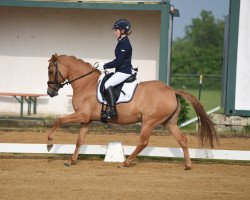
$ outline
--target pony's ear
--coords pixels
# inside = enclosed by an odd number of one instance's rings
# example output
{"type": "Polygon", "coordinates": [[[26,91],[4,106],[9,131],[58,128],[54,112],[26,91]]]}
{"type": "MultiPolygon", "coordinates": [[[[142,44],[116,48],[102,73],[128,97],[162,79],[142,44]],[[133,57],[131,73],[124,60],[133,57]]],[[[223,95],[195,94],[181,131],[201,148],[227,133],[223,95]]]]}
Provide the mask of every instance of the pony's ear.
{"type": "Polygon", "coordinates": [[[58,58],[58,56],[56,52],[53,56],[52,54],[52,60],[53,62],[57,62],[58,58]]]}

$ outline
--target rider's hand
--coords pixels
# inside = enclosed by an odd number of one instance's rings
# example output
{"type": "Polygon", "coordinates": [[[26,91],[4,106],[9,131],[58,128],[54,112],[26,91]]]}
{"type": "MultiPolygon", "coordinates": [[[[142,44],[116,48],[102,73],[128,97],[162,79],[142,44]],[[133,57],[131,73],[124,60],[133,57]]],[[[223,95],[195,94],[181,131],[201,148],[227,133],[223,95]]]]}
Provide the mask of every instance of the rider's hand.
{"type": "Polygon", "coordinates": [[[104,63],[102,62],[98,62],[97,65],[97,67],[96,67],[101,73],[105,70],[104,67],[104,63]]]}

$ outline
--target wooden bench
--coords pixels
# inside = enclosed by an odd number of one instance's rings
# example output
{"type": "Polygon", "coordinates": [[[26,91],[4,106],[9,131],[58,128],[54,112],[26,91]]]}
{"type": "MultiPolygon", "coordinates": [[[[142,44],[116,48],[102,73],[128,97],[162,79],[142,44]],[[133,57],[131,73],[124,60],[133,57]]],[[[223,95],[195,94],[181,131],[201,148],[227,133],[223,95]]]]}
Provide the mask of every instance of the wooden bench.
{"type": "Polygon", "coordinates": [[[11,96],[15,98],[20,104],[20,116],[23,116],[23,111],[24,99],[28,104],[28,115],[31,115],[31,108],[33,102],[33,114],[36,114],[37,112],[37,98],[41,96],[47,96],[47,94],[38,94],[22,93],[0,93],[0,96],[11,96]]]}

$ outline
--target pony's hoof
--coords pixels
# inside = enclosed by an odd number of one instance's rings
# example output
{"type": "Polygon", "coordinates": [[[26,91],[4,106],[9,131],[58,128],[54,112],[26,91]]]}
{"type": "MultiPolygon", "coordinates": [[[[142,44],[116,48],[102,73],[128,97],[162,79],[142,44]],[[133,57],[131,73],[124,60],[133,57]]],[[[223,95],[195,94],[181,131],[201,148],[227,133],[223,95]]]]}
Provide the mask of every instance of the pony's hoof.
{"type": "Polygon", "coordinates": [[[70,165],[75,165],[77,162],[77,160],[69,160],[65,162],[64,161],[64,166],[67,167],[72,166],[70,165]]]}
{"type": "Polygon", "coordinates": [[[185,166],[185,170],[191,170],[192,169],[191,166],[185,166]]]}
{"type": "Polygon", "coordinates": [[[71,165],[76,165],[78,161],[76,160],[71,160],[71,165]]]}
{"type": "Polygon", "coordinates": [[[65,168],[66,167],[70,167],[71,165],[71,161],[67,161],[65,162],[64,163],[65,168]]]}
{"type": "Polygon", "coordinates": [[[125,168],[127,166],[122,165],[118,165],[117,168],[125,168]]]}
{"type": "Polygon", "coordinates": [[[47,144],[47,150],[48,152],[52,149],[54,145],[52,144],[47,144]]]}
{"type": "Polygon", "coordinates": [[[122,164],[118,166],[118,168],[122,168],[129,167],[131,165],[126,161],[125,161],[121,163],[122,164]]]}

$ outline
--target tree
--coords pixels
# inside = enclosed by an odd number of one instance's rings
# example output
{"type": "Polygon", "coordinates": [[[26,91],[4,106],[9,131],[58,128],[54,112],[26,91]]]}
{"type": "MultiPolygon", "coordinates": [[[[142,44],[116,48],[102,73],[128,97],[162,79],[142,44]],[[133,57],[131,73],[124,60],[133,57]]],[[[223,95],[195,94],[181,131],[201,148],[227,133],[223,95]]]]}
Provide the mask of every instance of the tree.
{"type": "Polygon", "coordinates": [[[206,11],[202,10],[199,18],[194,18],[191,25],[185,27],[185,34],[184,38],[179,38],[173,42],[172,49],[171,74],[173,75],[177,73],[186,74],[220,74],[221,70],[223,54],[224,23],[224,20],[216,20],[210,11],[206,11]]]}

